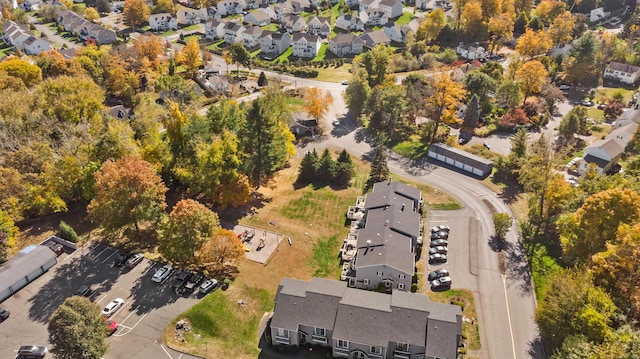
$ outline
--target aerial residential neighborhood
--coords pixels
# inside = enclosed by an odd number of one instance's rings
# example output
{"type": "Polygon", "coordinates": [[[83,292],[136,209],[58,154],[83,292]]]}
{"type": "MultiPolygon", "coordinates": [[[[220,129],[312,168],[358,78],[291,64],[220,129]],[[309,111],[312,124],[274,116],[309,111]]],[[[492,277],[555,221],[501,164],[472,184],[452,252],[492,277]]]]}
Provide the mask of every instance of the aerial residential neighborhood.
{"type": "Polygon", "coordinates": [[[551,0],[524,2],[410,0],[156,0],[0,0],[0,325],[2,358],[386,358],[391,359],[480,358],[634,358],[640,341],[637,255],[640,244],[640,53],[640,11],[634,1],[587,2],[551,0]]]}

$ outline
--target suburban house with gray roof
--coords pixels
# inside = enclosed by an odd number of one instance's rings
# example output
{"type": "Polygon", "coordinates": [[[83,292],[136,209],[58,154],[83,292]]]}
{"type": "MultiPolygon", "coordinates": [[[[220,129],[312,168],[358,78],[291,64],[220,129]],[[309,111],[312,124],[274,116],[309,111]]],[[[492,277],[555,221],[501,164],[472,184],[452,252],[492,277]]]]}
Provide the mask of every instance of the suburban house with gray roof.
{"type": "Polygon", "coordinates": [[[339,57],[350,56],[360,54],[363,50],[364,41],[358,37],[353,34],[349,33],[342,33],[335,36],[335,37],[329,40],[329,50],[337,56],[339,57]]]}
{"type": "Polygon", "coordinates": [[[74,12],[67,10],[62,10],[58,12],[57,23],[63,25],[64,29],[77,35],[81,40],[85,41],[92,38],[98,45],[114,43],[116,40],[116,32],[110,29],[108,29],[100,25],[89,21],[74,12]]]}
{"type": "Polygon", "coordinates": [[[262,32],[262,37],[260,40],[260,45],[261,51],[260,56],[265,59],[269,60],[277,57],[286,51],[291,44],[291,35],[287,33],[278,32],[274,32],[266,30],[262,32]]]}
{"type": "Polygon", "coordinates": [[[431,302],[427,296],[407,292],[395,291],[391,294],[364,291],[348,287],[345,282],[319,278],[312,278],[310,282],[288,278],[283,278],[277,289],[274,312],[270,324],[271,343],[275,346],[296,347],[307,344],[330,347],[334,358],[418,358],[422,359],[431,358],[453,359],[457,357],[458,348],[462,335],[462,314],[460,306],[431,302]]]}
{"type": "Polygon", "coordinates": [[[244,16],[243,22],[249,24],[256,26],[263,26],[268,25],[271,21],[271,17],[267,11],[262,9],[261,8],[244,16]]]}
{"type": "Polygon", "coordinates": [[[307,26],[307,32],[316,35],[325,37],[331,33],[331,19],[327,17],[322,17],[314,16],[309,19],[307,26]]]}
{"type": "Polygon", "coordinates": [[[364,46],[368,48],[373,48],[378,45],[383,44],[389,45],[391,41],[390,39],[383,30],[368,30],[359,36],[364,42],[364,46]]]}
{"type": "Polygon", "coordinates": [[[346,31],[350,31],[354,30],[356,31],[363,30],[365,25],[363,21],[359,19],[356,15],[346,14],[342,14],[336,19],[335,23],[335,27],[346,31]]]}
{"type": "Polygon", "coordinates": [[[360,11],[359,18],[368,26],[383,26],[389,21],[389,17],[384,11],[379,8],[368,8],[368,9],[360,11]]]}
{"type": "MultiPolygon", "coordinates": [[[[410,290],[414,272],[416,255],[422,242],[422,226],[420,211],[423,202],[420,190],[399,182],[384,182],[374,183],[373,191],[363,198],[359,198],[356,205],[363,214],[352,223],[353,230],[344,242],[341,251],[343,262],[341,278],[351,287],[366,289],[375,289],[383,286],[387,291],[406,291],[410,290]]],[[[350,207],[349,214],[354,211],[350,207]]]]}
{"type": "Polygon", "coordinates": [[[294,33],[292,42],[293,50],[293,56],[305,58],[315,58],[318,54],[320,47],[320,39],[318,36],[306,33],[294,33]]]}
{"type": "Polygon", "coordinates": [[[3,27],[4,34],[3,38],[6,43],[14,46],[15,48],[24,50],[25,53],[29,55],[38,55],[42,52],[51,50],[51,46],[48,40],[35,37],[33,33],[29,31],[27,26],[16,23],[12,21],[7,21],[3,27]]]}
{"type": "Polygon", "coordinates": [[[154,14],[150,15],[148,20],[150,29],[154,31],[161,31],[174,30],[178,28],[177,19],[169,13],[160,13],[158,14],[154,14]]]}
{"type": "Polygon", "coordinates": [[[636,82],[640,77],[640,67],[618,62],[611,62],[607,67],[603,75],[604,78],[615,80],[624,83],[628,84],[632,84],[636,82]]]}
{"type": "Polygon", "coordinates": [[[585,148],[583,157],[579,164],[579,172],[584,173],[589,165],[594,163],[599,173],[607,173],[617,164],[625,149],[637,131],[639,126],[635,121],[621,121],[618,125],[618,120],[604,139],[595,142],[585,148]]]}

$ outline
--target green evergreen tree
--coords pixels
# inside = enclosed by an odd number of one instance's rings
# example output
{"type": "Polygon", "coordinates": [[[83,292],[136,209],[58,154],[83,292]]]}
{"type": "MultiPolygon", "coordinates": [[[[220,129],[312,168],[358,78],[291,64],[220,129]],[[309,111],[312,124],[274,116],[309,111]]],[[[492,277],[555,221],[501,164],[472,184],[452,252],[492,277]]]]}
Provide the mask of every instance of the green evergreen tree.
{"type": "Polygon", "coordinates": [[[480,113],[479,102],[478,97],[475,93],[471,98],[470,102],[468,103],[464,114],[462,127],[467,130],[471,133],[473,133],[473,129],[477,127],[479,121],[480,113]]]}
{"type": "Polygon", "coordinates": [[[366,182],[364,191],[367,192],[371,189],[375,183],[381,182],[390,179],[390,172],[388,168],[387,161],[386,147],[383,145],[378,145],[373,159],[370,172],[369,177],[366,182]]]}
{"type": "Polygon", "coordinates": [[[71,242],[76,243],[78,239],[78,236],[74,229],[64,221],[60,221],[59,227],[60,237],[71,242]]]}
{"type": "Polygon", "coordinates": [[[352,179],[355,173],[355,167],[351,157],[345,149],[340,154],[336,162],[333,182],[337,185],[345,188],[349,186],[352,179]]]}
{"type": "Polygon", "coordinates": [[[258,85],[262,87],[268,85],[268,80],[264,72],[262,71],[261,70],[259,77],[257,81],[258,85]]]}
{"type": "Polygon", "coordinates": [[[332,157],[328,149],[325,149],[318,163],[317,179],[322,185],[326,184],[332,180],[334,176],[335,170],[335,162],[332,157]]]}
{"type": "Polygon", "coordinates": [[[314,150],[306,153],[301,162],[297,179],[296,183],[303,185],[309,184],[315,179],[319,160],[318,155],[315,149],[314,150]]]}

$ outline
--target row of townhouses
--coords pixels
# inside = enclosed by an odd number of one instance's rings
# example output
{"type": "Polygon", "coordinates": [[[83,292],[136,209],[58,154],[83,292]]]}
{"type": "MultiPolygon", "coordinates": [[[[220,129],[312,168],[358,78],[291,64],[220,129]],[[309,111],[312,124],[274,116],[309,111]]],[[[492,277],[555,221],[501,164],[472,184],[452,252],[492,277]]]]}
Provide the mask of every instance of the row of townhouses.
{"type": "Polygon", "coordinates": [[[51,46],[48,40],[41,38],[36,38],[26,25],[22,25],[8,20],[3,26],[3,41],[8,44],[13,46],[17,49],[23,50],[27,55],[38,55],[42,52],[51,50],[51,46]]]}
{"type": "Polygon", "coordinates": [[[383,287],[388,291],[409,291],[413,280],[415,264],[422,242],[422,234],[423,228],[420,211],[423,201],[420,191],[414,187],[398,182],[379,182],[374,185],[373,191],[365,197],[358,197],[356,205],[349,208],[346,217],[352,221],[350,233],[344,241],[340,254],[343,264],[341,279],[347,282],[349,287],[372,289],[383,287]]]}
{"type": "Polygon", "coordinates": [[[93,39],[98,45],[106,44],[110,44],[116,41],[116,32],[112,30],[100,25],[87,20],[83,17],[74,12],[67,10],[62,10],[58,12],[57,24],[63,26],[64,30],[72,33],[84,42],[89,39],[93,39]]]}

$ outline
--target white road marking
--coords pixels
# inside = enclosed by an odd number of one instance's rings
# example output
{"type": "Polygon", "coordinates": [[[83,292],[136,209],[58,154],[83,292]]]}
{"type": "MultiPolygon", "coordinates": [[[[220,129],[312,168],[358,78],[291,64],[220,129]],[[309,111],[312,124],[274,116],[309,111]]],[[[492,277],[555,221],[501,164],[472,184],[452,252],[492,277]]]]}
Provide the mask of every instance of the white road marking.
{"type": "Polygon", "coordinates": [[[128,316],[124,318],[121,322],[122,323],[126,322],[126,321],[130,316],[134,314],[134,311],[140,306],[136,306],[136,308],[133,308],[130,312],[128,316]]]}
{"type": "Polygon", "coordinates": [[[165,349],[165,348],[162,344],[160,345],[163,350],[167,355],[169,358],[173,359],[169,352],[165,349]]]}
{"type": "Polygon", "coordinates": [[[114,255],[118,252],[117,248],[115,251],[104,260],[102,262],[103,264],[107,261],[114,255]]]}
{"type": "Polygon", "coordinates": [[[130,333],[130,332],[134,330],[137,325],[146,317],[148,313],[146,313],[131,327],[123,326],[124,327],[128,329],[129,330],[125,333],[122,333],[122,332],[116,335],[113,335],[120,337],[130,333]]]}
{"type": "Polygon", "coordinates": [[[151,266],[150,266],[142,272],[142,276],[146,275],[151,269],[155,266],[156,262],[152,262],[151,266]]]}
{"type": "Polygon", "coordinates": [[[106,298],[107,294],[106,294],[95,303],[98,304],[104,300],[106,298]]]}
{"type": "Polygon", "coordinates": [[[504,293],[505,295],[506,308],[508,319],[510,334],[513,353],[513,359],[517,359],[516,351],[515,347],[514,338],[511,319],[507,294],[506,281],[506,275],[504,274],[500,274],[503,282],[504,293]]]}
{"type": "Polygon", "coordinates": [[[97,258],[98,257],[110,247],[106,246],[105,249],[104,249],[99,253],[94,256],[93,255],[93,259],[97,258]]]}

